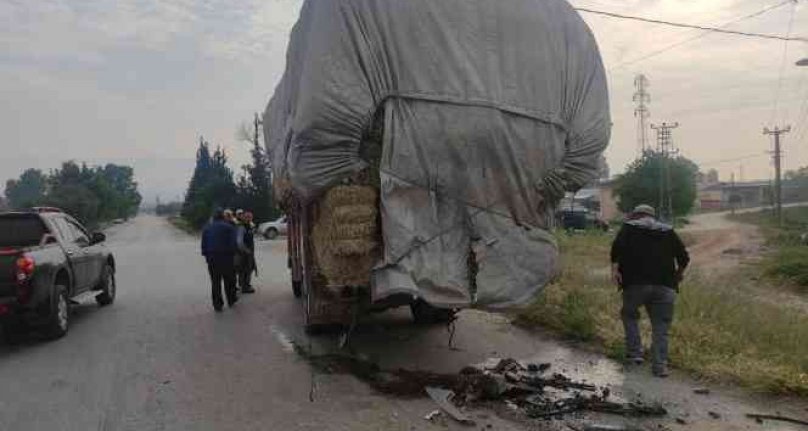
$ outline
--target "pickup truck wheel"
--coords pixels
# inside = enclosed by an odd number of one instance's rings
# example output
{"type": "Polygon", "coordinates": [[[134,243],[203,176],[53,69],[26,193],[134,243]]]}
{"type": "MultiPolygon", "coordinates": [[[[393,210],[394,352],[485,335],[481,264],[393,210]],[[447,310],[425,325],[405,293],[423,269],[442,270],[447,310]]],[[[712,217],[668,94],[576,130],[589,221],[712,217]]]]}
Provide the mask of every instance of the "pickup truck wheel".
{"type": "Polygon", "coordinates": [[[278,236],[278,231],[274,228],[268,228],[264,233],[264,237],[268,240],[272,240],[277,238],[278,236]]]}
{"type": "Polygon", "coordinates": [[[110,265],[105,265],[105,266],[102,272],[101,280],[99,286],[102,293],[96,296],[96,302],[101,306],[111,305],[114,302],[116,294],[116,283],[114,271],[110,265]]]}
{"type": "Polygon", "coordinates": [[[60,285],[55,285],[52,290],[51,295],[50,314],[44,328],[45,333],[48,338],[53,339],[61,338],[68,332],[69,324],[69,317],[70,313],[67,290],[66,286],[60,285]]]}

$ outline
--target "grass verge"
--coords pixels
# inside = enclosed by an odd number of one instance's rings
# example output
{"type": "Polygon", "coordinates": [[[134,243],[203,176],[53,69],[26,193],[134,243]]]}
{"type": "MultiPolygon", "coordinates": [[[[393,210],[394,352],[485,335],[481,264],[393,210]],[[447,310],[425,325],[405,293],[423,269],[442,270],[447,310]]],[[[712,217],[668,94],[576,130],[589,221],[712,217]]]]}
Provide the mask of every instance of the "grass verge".
{"type": "MultiPolygon", "coordinates": [[[[731,382],[759,391],[808,397],[808,317],[797,311],[756,299],[749,284],[754,282],[740,274],[713,279],[699,274],[692,274],[684,281],[676,306],[676,315],[671,336],[670,353],[672,366],[709,380],[731,382]]],[[[543,327],[569,338],[586,342],[616,359],[622,358],[624,352],[622,324],[619,315],[622,297],[610,280],[608,256],[611,236],[595,234],[573,235],[559,234],[564,263],[563,272],[559,279],[548,287],[539,300],[518,315],[516,322],[523,326],[543,327]]],[[[650,344],[650,329],[647,319],[643,319],[643,341],[650,344]]]]}
{"type": "Polygon", "coordinates": [[[186,220],[181,217],[177,216],[171,216],[166,218],[174,227],[191,235],[198,235],[199,231],[193,228],[186,220]]]}
{"type": "Polygon", "coordinates": [[[758,225],[766,238],[767,244],[771,249],[761,262],[761,266],[763,274],[774,280],[788,282],[799,292],[808,294],[808,245],[803,244],[800,236],[808,231],[808,207],[783,208],[783,225],[779,224],[769,210],[735,215],[734,218],[739,221],[758,225]]]}

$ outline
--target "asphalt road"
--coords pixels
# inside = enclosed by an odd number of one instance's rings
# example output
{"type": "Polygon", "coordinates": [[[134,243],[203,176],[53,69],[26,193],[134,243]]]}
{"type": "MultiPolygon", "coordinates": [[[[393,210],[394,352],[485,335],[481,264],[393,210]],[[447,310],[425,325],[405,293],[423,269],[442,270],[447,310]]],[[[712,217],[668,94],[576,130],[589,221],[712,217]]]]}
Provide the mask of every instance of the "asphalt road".
{"type": "MultiPolygon", "coordinates": [[[[295,354],[290,344],[293,340],[315,350],[324,351],[336,347],[336,340],[327,337],[309,342],[300,329],[300,312],[287,281],[284,241],[260,241],[259,249],[260,278],[256,280],[257,294],[246,296],[233,308],[215,315],[210,304],[209,286],[197,239],[176,230],[159,217],[143,216],[110,231],[108,243],[118,262],[118,296],[114,305],[102,309],[90,302],[73,308],[71,332],[64,338],[51,343],[33,339],[21,346],[0,345],[0,430],[264,430],[277,429],[324,430],[405,430],[434,428],[422,417],[436,408],[427,400],[404,400],[379,396],[352,376],[315,374],[305,359],[295,354]]],[[[501,429],[511,428],[495,418],[490,421],[501,429]]]]}
{"type": "MultiPolygon", "coordinates": [[[[300,307],[292,296],[287,274],[284,241],[260,241],[258,251],[260,275],[255,284],[259,293],[244,297],[234,308],[215,315],[210,304],[207,274],[198,250],[198,239],[173,229],[164,219],[144,215],[110,230],[108,243],[118,262],[118,296],[115,304],[101,309],[91,302],[73,308],[71,333],[54,343],[32,340],[20,346],[0,345],[0,430],[384,430],[468,429],[455,423],[433,424],[422,417],[436,408],[430,400],[383,397],[353,376],[318,372],[295,351],[294,344],[315,354],[339,351],[337,336],[309,338],[302,332],[300,307]]],[[[624,373],[619,365],[597,354],[580,351],[543,336],[516,329],[504,316],[479,312],[461,312],[453,347],[449,348],[446,327],[413,327],[406,309],[377,315],[357,328],[346,349],[386,367],[451,372],[494,356],[552,362],[555,369],[597,384],[611,384],[616,395],[631,398],[639,395],[667,403],[675,414],[686,414],[690,423],[712,425],[701,429],[719,429],[707,410],[719,411],[730,426],[735,419],[747,425],[741,413],[784,406],[776,400],[752,401],[731,391],[716,390],[709,400],[692,397],[693,382],[681,377],[664,382],[649,377],[647,371],[624,373]]],[[[478,428],[491,425],[491,429],[566,429],[562,422],[534,424],[504,420],[488,410],[473,412],[478,428]]]]}

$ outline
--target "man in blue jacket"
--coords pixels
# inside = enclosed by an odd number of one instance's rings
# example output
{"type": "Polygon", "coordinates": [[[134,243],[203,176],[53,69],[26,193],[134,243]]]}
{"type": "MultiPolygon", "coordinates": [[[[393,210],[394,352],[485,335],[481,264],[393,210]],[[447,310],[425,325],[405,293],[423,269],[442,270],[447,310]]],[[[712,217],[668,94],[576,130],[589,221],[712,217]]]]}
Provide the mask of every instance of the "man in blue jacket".
{"type": "Polygon", "coordinates": [[[220,313],[223,307],[222,286],[223,281],[228,305],[232,308],[238,299],[236,292],[236,274],[234,264],[235,255],[237,251],[237,240],[236,229],[234,225],[225,221],[223,209],[218,209],[214,212],[213,219],[205,228],[202,235],[201,251],[207,262],[209,274],[211,279],[213,308],[220,313]]]}

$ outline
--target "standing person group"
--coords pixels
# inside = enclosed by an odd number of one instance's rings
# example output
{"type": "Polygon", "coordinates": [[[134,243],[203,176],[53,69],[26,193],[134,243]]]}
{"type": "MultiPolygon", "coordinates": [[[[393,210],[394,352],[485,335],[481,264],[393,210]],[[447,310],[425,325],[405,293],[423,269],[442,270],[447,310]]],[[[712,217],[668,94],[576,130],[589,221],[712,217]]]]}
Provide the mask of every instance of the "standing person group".
{"type": "Polygon", "coordinates": [[[690,261],[688,253],[680,238],[671,226],[655,220],[655,209],[648,205],[639,205],[631,213],[613,242],[611,251],[612,271],[614,280],[622,291],[623,305],[621,312],[625,333],[626,359],[629,364],[641,365],[644,361],[642,344],[638,322],[640,315],[639,309],[644,306],[652,324],[652,339],[651,352],[653,374],[658,377],[666,377],[670,374],[667,367],[668,357],[668,337],[674,314],[674,306],[679,284],[690,261]]]}
{"type": "Polygon", "coordinates": [[[211,281],[211,289],[213,308],[218,312],[223,311],[224,301],[221,294],[223,286],[228,306],[232,308],[238,300],[238,287],[244,293],[255,293],[255,289],[250,284],[252,271],[257,271],[255,263],[254,238],[254,225],[252,221],[252,213],[239,210],[236,215],[230,210],[217,209],[214,213],[211,221],[205,228],[202,235],[201,251],[206,260],[211,281]]]}

